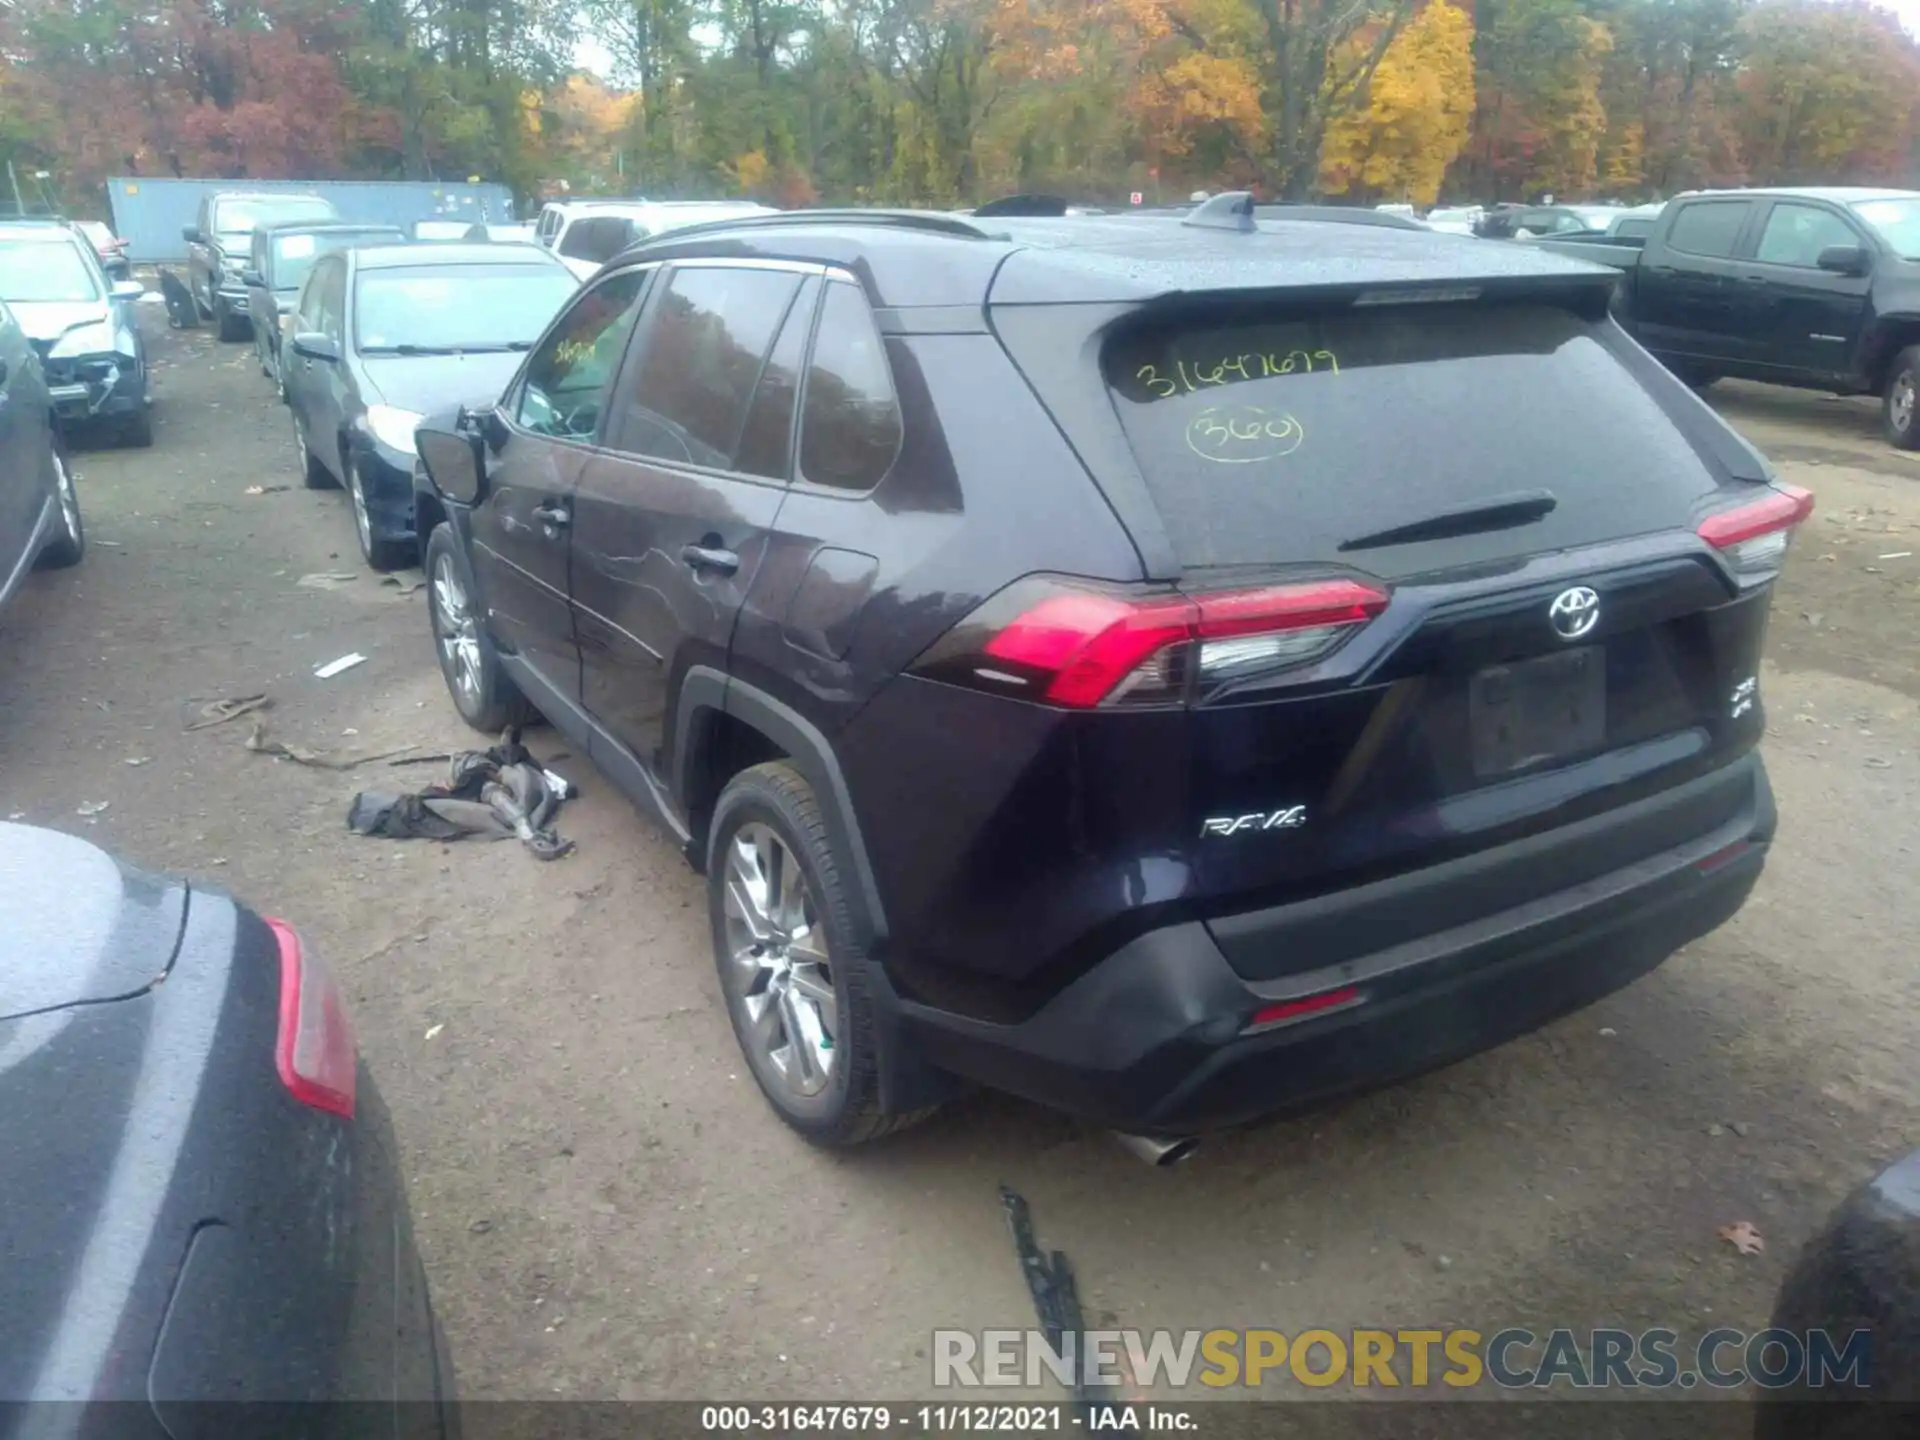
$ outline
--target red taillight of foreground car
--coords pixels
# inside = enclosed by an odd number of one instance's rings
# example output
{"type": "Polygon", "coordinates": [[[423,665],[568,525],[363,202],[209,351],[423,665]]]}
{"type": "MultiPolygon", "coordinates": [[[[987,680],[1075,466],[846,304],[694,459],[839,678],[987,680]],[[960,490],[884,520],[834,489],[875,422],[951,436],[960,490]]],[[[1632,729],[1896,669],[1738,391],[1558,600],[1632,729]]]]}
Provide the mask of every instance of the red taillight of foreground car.
{"type": "Polygon", "coordinates": [[[1212,683],[1320,658],[1383,610],[1390,599],[1385,589],[1343,578],[1190,595],[1170,590],[1149,594],[1055,577],[1029,577],[992,598],[921,658],[917,673],[1069,708],[1172,703],[1187,697],[1189,679],[1212,683]]]}
{"type": "Polygon", "coordinates": [[[357,1056],[356,1042],[338,989],[324,963],[304,952],[299,936],[285,921],[269,918],[265,921],[276,937],[280,955],[281,989],[276,1059],[280,1076],[290,1093],[301,1103],[351,1119],[355,1112],[357,1056]]]}
{"type": "Polygon", "coordinates": [[[1780,572],[1793,534],[1814,508],[1814,496],[1807,490],[1779,483],[1754,500],[1710,515],[1700,522],[1696,532],[1723,555],[1742,583],[1755,583],[1780,572]]]}
{"type": "Polygon", "coordinates": [[[1267,1005],[1255,1013],[1242,1033],[1246,1033],[1353,1007],[1361,1003],[1362,997],[1357,988],[1349,986],[1294,1000],[1267,1005]]]}

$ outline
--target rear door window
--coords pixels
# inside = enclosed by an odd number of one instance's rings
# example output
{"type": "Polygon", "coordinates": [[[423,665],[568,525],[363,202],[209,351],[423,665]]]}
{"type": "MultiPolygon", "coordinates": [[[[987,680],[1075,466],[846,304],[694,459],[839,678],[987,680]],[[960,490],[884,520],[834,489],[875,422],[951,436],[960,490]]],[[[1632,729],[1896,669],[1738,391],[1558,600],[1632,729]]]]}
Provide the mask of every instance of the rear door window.
{"type": "Polygon", "coordinates": [[[819,282],[811,279],[790,308],[782,330],[763,368],[757,389],[746,416],[733,466],[740,473],[781,480],[789,479],[796,400],[800,386],[800,373],[812,325],[819,282]]]}
{"type": "Polygon", "coordinates": [[[722,266],[675,267],[650,312],[621,380],[606,444],[625,453],[711,468],[729,468],[765,360],[801,281],[797,274],[783,270],[722,266]]]}
{"type": "Polygon", "coordinates": [[[1750,202],[1736,200],[1696,202],[1685,205],[1676,216],[1668,236],[1668,247],[1680,252],[1708,258],[1731,257],[1751,207],[1750,202]]]}
{"type": "Polygon", "coordinates": [[[1380,574],[1404,573],[1423,562],[1450,563],[1608,539],[1670,524],[1677,496],[1683,507],[1713,488],[1716,481],[1674,422],[1609,349],[1598,325],[1547,304],[1435,303],[1174,324],[1120,334],[1108,347],[1103,364],[1119,417],[1180,561],[1191,567],[1347,562],[1380,574]],[[1552,513],[1521,531],[1477,535],[1471,545],[1434,550],[1432,543],[1345,553],[1343,543],[1418,520],[1544,488],[1555,498],[1552,513]]]}
{"type": "Polygon", "coordinates": [[[884,346],[865,296],[852,284],[837,282],[828,285],[806,380],[801,430],[800,475],[808,483],[841,490],[866,491],[878,484],[892,465],[902,440],[902,422],[884,346]]]}

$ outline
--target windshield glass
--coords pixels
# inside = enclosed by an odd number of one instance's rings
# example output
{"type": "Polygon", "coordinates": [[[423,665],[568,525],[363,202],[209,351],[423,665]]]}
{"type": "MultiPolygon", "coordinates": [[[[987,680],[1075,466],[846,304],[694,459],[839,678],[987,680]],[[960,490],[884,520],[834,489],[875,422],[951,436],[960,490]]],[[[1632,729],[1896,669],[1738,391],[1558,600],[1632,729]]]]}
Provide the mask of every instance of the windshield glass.
{"type": "Polygon", "coordinates": [[[398,232],[389,230],[293,234],[274,237],[272,284],[276,290],[298,289],[321,254],[357,245],[394,242],[400,239],[398,232]]]}
{"type": "Polygon", "coordinates": [[[570,271],[544,263],[536,265],[468,265],[372,270],[358,275],[356,287],[356,344],[363,353],[411,347],[439,350],[479,350],[531,345],[578,286],[570,271]]]}
{"type": "Polygon", "coordinates": [[[216,203],[214,220],[216,231],[222,235],[248,235],[258,224],[274,221],[333,218],[335,212],[329,202],[317,197],[289,197],[285,199],[223,200],[216,203]]]}
{"type": "Polygon", "coordinates": [[[93,272],[76,245],[63,243],[0,244],[0,298],[12,303],[88,302],[102,298],[93,272]]]}
{"type": "Polygon", "coordinates": [[[1851,208],[1874,228],[1895,253],[1906,259],[1920,259],[1920,196],[1859,202],[1851,208]]]}

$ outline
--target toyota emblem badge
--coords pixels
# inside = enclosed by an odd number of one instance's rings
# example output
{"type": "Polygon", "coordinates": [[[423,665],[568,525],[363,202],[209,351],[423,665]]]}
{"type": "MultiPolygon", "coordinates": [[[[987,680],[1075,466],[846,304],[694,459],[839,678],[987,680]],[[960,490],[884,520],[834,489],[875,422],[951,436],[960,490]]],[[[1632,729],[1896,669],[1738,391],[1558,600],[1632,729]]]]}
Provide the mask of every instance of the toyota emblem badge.
{"type": "Polygon", "coordinates": [[[1563,591],[1552,602],[1549,608],[1549,619],[1557,635],[1563,640],[1572,641],[1582,638],[1594,629],[1599,619],[1599,597],[1594,589],[1584,586],[1576,586],[1563,591]]]}

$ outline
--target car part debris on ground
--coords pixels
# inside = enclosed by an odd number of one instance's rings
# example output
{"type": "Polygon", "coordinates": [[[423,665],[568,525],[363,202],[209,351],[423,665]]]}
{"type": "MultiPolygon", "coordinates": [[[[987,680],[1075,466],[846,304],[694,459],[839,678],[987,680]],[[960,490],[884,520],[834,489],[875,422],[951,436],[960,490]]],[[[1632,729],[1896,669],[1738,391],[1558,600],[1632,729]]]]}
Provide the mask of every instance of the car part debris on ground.
{"type": "Polygon", "coordinates": [[[1057,1356],[1072,1357],[1075,1365],[1074,1400],[1080,1406],[1090,1408],[1097,1400],[1089,1383],[1084,1318],[1072,1269],[1063,1251],[1056,1250],[1045,1256],[1038,1246],[1028,1201],[1004,1184],[999,1190],[1013,1235],[1014,1244],[1044,1335],[1057,1356]]]}
{"type": "Polygon", "coordinates": [[[366,656],[356,652],[338,658],[316,668],[314,674],[317,679],[328,679],[365,662],[366,656]]]}
{"type": "Polygon", "coordinates": [[[461,752],[451,757],[448,782],[407,794],[366,791],[353,797],[347,824],[356,834],[397,839],[424,838],[443,840],[519,838],[540,860],[554,860],[572,852],[573,843],[560,837],[550,826],[566,794],[551,783],[547,772],[520,744],[518,728],[508,728],[498,744],[483,752],[461,752]]]}
{"type": "Polygon", "coordinates": [[[199,718],[186,726],[188,732],[223,724],[247,714],[265,710],[271,707],[273,702],[265,693],[214,700],[202,706],[199,712],[199,718]]]}
{"type": "Polygon", "coordinates": [[[269,738],[266,723],[260,722],[255,724],[245,744],[245,749],[316,768],[347,770],[378,760],[386,760],[409,753],[418,747],[412,745],[402,746],[370,754],[339,755],[269,738]]]}

